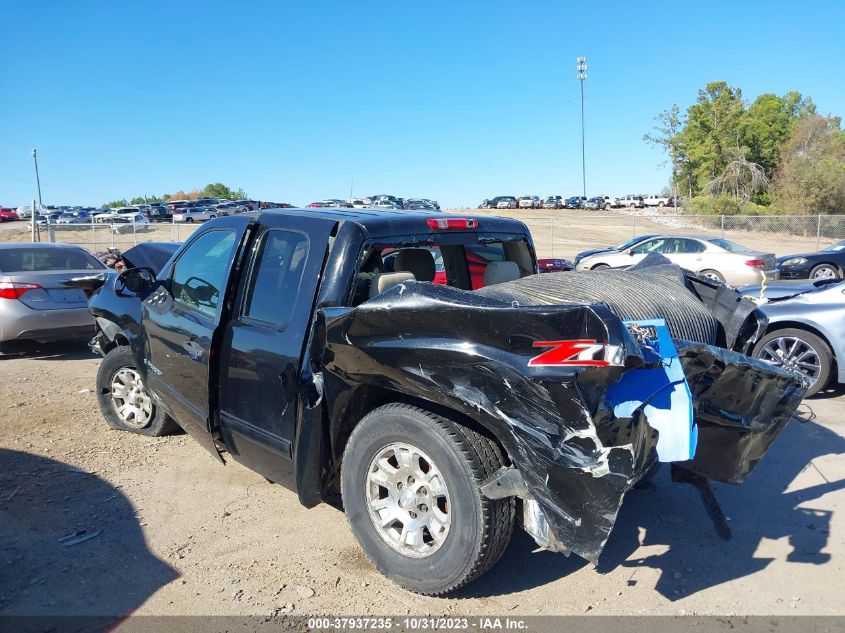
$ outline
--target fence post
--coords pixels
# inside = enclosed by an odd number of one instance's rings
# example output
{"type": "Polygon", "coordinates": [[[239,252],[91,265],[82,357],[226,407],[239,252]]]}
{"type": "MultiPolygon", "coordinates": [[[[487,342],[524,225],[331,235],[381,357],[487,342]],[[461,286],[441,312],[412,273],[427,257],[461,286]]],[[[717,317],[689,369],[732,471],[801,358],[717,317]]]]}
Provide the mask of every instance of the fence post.
{"type": "Polygon", "coordinates": [[[721,238],[724,239],[725,237],[725,216],[723,213],[721,216],[721,238]]]}
{"type": "Polygon", "coordinates": [[[817,217],[817,244],[816,251],[820,251],[820,239],[821,219],[821,215],[820,213],[817,217]]]}
{"type": "Polygon", "coordinates": [[[132,224],[133,228],[133,241],[134,245],[138,245],[137,236],[137,226],[134,220],[132,224]]]}

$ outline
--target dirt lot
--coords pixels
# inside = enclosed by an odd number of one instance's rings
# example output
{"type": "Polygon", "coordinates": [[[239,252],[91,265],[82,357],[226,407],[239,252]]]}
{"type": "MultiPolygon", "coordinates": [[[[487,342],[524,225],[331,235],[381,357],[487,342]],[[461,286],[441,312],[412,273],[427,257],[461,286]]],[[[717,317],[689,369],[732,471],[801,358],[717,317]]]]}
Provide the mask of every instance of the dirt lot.
{"type": "Polygon", "coordinates": [[[235,464],[220,465],[184,434],[158,439],[108,430],[97,409],[93,387],[98,362],[83,345],[62,344],[0,358],[0,615],[41,613],[136,614],[468,614],[844,614],[842,584],[845,549],[845,398],[840,390],[805,402],[803,413],[816,415],[808,424],[792,423],[744,487],[718,486],[716,491],[734,528],[732,542],[717,539],[694,491],[658,475],[655,486],[630,492],[598,569],[580,559],[535,550],[533,543],[519,531],[501,562],[487,575],[459,595],[448,599],[423,598],[403,591],[379,575],[363,558],[341,513],[329,506],[302,509],[293,493],[235,464]]]}
{"type": "MultiPolygon", "coordinates": [[[[640,210],[633,212],[618,210],[596,212],[583,210],[495,210],[461,209],[447,212],[509,216],[524,221],[531,231],[539,257],[562,257],[573,258],[575,254],[585,249],[619,244],[638,234],[657,233],[709,235],[726,238],[757,250],[783,255],[814,251],[837,240],[830,239],[817,240],[813,229],[808,237],[773,232],[730,230],[730,220],[724,232],[701,226],[700,220],[668,215],[655,218],[655,210],[640,210]],[[651,217],[642,217],[645,212],[651,217]]],[[[182,241],[196,229],[197,225],[187,224],[150,224],[136,234],[130,232],[114,235],[108,225],[79,227],[70,224],[56,230],[57,241],[77,243],[95,252],[113,246],[125,249],[139,241],[182,241]]],[[[0,224],[0,241],[29,241],[29,229],[23,222],[0,224]]]]}

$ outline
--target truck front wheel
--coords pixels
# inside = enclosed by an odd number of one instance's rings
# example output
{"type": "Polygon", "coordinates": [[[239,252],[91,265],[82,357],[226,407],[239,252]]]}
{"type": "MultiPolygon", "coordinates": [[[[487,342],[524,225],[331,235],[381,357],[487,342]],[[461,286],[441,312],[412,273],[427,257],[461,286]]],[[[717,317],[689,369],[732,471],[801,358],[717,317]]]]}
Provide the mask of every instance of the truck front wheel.
{"type": "Polygon", "coordinates": [[[380,572],[404,588],[426,595],[439,595],[454,591],[482,575],[494,565],[505,550],[513,530],[515,507],[514,498],[491,500],[481,496],[480,485],[504,464],[501,449],[491,440],[442,416],[405,404],[388,404],[374,410],[364,417],[353,431],[345,448],[341,470],[341,485],[344,508],[352,530],[368,558],[380,572]]]}
{"type": "Polygon", "coordinates": [[[154,402],[144,386],[137,368],[133,354],[128,346],[118,346],[108,352],[101,363],[97,376],[97,396],[100,409],[103,416],[111,428],[152,436],[159,436],[174,432],[179,427],[154,402]]]}

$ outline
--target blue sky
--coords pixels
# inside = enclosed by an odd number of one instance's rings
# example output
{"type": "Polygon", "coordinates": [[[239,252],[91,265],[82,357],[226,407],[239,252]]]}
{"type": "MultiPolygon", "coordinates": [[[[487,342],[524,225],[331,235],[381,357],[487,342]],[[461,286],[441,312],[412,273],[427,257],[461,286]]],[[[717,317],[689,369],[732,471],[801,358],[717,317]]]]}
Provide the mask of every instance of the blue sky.
{"type": "Polygon", "coordinates": [[[669,181],[662,155],[641,141],[656,114],[676,102],[685,108],[708,81],[723,80],[742,88],[745,97],[796,90],[813,98],[822,113],[845,114],[845,3],[838,1],[797,3],[778,0],[751,2],[469,2],[113,2],[0,0],[4,43],[0,72],[0,205],[17,206],[34,198],[35,186],[30,149],[38,147],[45,204],[95,204],[135,194],[161,194],[218,181],[244,189],[254,198],[305,204],[322,197],[348,197],[352,180],[356,196],[379,193],[437,198],[444,206],[473,205],[487,195],[580,193],[580,108],[574,58],[585,54],[589,65],[586,93],[587,195],[658,191],[669,181]]]}

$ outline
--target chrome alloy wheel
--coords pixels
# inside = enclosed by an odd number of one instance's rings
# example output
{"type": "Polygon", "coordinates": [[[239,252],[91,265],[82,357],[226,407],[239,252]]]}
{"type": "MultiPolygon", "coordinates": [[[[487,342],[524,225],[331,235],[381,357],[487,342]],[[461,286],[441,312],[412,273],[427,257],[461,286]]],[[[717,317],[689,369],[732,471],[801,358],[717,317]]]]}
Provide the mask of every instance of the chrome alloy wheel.
{"type": "Polygon", "coordinates": [[[366,485],[369,516],[380,537],[393,549],[404,556],[419,558],[431,555],[441,547],[447,538],[451,523],[451,505],[445,480],[440,470],[428,456],[418,448],[406,443],[392,443],[378,451],[371,462],[368,471],[366,485]]]}
{"type": "Polygon", "coordinates": [[[760,360],[779,366],[799,371],[812,380],[811,387],[816,383],[821,372],[821,366],[818,352],[805,341],[795,337],[787,336],[773,339],[766,344],[760,352],[760,360]]]}
{"type": "Polygon", "coordinates": [[[812,279],[815,280],[838,279],[838,275],[836,270],[830,266],[824,265],[819,267],[812,273],[812,279]]]}
{"type": "Polygon", "coordinates": [[[140,375],[135,369],[124,367],[114,373],[111,382],[111,393],[112,403],[117,414],[126,426],[135,429],[142,429],[149,425],[152,419],[153,409],[152,402],[142,383],[140,375]]]}

